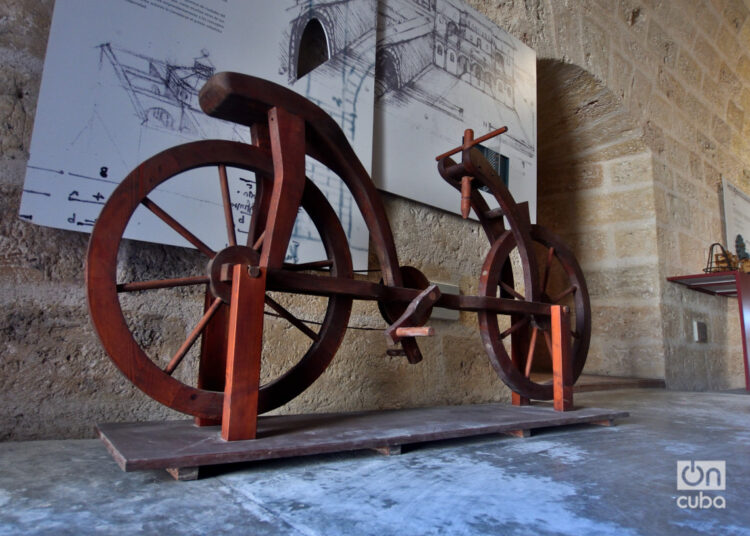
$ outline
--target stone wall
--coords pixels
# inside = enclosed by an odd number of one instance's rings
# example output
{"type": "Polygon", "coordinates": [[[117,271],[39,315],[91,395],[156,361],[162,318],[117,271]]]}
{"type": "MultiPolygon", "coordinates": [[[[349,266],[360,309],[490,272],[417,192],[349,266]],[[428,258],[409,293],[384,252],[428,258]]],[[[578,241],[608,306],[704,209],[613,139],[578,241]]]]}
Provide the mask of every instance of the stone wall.
{"type": "MultiPolygon", "coordinates": [[[[586,243],[578,248],[593,288],[597,319],[606,324],[595,326],[591,370],[619,373],[640,362],[632,371],[637,375],[664,375],[670,388],[720,389],[744,385],[742,355],[735,301],[702,295],[665,282],[667,276],[699,272],[705,265],[709,244],[723,240],[720,194],[722,177],[750,192],[750,4],[741,0],[599,0],[470,3],[534,48],[539,56],[539,135],[542,142],[548,120],[542,115],[543,81],[554,73],[547,61],[570,64],[584,70],[616,100],[615,106],[633,128],[634,147],[616,147],[617,155],[607,155],[598,139],[607,137],[605,125],[613,120],[589,109],[597,98],[570,104],[566,119],[587,118],[588,127],[571,130],[576,145],[570,155],[580,186],[562,196],[549,189],[548,171],[567,176],[566,170],[540,146],[540,187],[540,215],[553,229],[572,198],[580,218],[572,222],[562,219],[562,233],[586,243]],[[691,343],[693,319],[708,322],[708,344],[691,343]],[[656,226],[652,225],[647,209],[653,206],[656,226]],[[603,301],[617,306],[614,310],[601,306],[603,301]],[[610,213],[602,221],[594,213],[610,213]],[[622,212],[630,207],[636,211],[628,215],[622,212]]],[[[556,82],[564,93],[594,94],[565,76],[556,82]]]]}
{"type": "MultiPolygon", "coordinates": [[[[719,184],[723,176],[750,193],[750,37],[750,9],[740,0],[578,0],[549,0],[493,2],[470,0],[472,5],[535,49],[539,59],[539,219],[570,240],[587,273],[594,307],[594,336],[588,372],[666,378],[669,388],[710,389],[742,386],[741,349],[734,302],[687,291],[665,282],[666,276],[700,271],[710,243],[721,239],[719,184]],[[709,344],[699,345],[688,341],[692,318],[709,322],[709,344]]],[[[0,219],[1,354],[0,363],[0,439],[92,436],[94,421],[161,418],[172,414],[132,387],[116,370],[104,354],[87,320],[82,274],[87,235],[33,226],[18,219],[17,215],[53,0],[7,0],[0,5],[0,182],[4,207],[0,219]]],[[[282,411],[317,411],[507,400],[508,391],[494,374],[480,345],[474,314],[463,314],[459,323],[435,322],[439,335],[423,344],[426,362],[412,367],[399,358],[385,358],[385,341],[380,331],[350,330],[332,366],[312,388],[282,411]]],[[[458,284],[464,294],[475,291],[478,272],[488,247],[478,227],[439,211],[387,196],[386,201],[401,261],[419,267],[431,278],[458,284]],[[433,235],[434,242],[416,239],[433,235]]],[[[159,300],[151,306],[157,313],[143,320],[156,344],[171,345],[189,325],[188,313],[159,300]]],[[[169,266],[191,261],[189,251],[150,245],[140,253],[169,266]]],[[[351,323],[358,326],[383,327],[372,304],[356,304],[351,323]]],[[[269,321],[269,348],[298,343],[269,321]]]]}

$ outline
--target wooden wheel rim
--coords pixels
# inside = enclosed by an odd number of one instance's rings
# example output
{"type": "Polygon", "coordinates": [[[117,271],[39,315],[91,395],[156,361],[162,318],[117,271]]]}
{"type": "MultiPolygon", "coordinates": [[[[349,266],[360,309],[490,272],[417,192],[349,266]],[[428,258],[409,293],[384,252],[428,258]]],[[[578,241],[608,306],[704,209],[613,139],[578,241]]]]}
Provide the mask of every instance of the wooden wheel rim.
{"type": "MultiPolygon", "coordinates": [[[[572,360],[573,382],[577,381],[585,364],[589,347],[591,331],[591,320],[590,301],[583,273],[572,252],[559,237],[542,226],[532,225],[530,229],[531,240],[540,244],[547,248],[554,248],[554,255],[564,270],[571,284],[578,287],[574,294],[575,306],[575,324],[574,331],[579,335],[572,338],[571,354],[572,360]]],[[[540,384],[529,379],[515,366],[502,341],[496,314],[482,310],[478,315],[482,339],[493,367],[504,382],[516,392],[528,398],[540,400],[548,400],[553,398],[553,388],[550,383],[540,384]]],[[[508,230],[493,245],[483,265],[479,288],[479,296],[496,296],[503,266],[516,245],[515,237],[508,230]]],[[[549,303],[544,289],[538,288],[536,294],[543,301],[549,303]]]]}
{"type": "MultiPolygon", "coordinates": [[[[255,172],[260,175],[273,176],[272,156],[254,146],[231,141],[211,140],[189,143],[168,149],[143,162],[125,178],[112,194],[102,211],[92,232],[88,249],[85,275],[88,306],[93,325],[108,355],[124,375],[141,390],[159,402],[178,411],[200,417],[216,419],[221,417],[224,393],[206,390],[185,384],[163,371],[142,349],[129,329],[119,302],[116,282],[117,254],[127,224],[142,200],[157,186],[178,174],[200,167],[223,164],[255,172]]],[[[336,296],[329,299],[328,307],[318,337],[303,357],[280,377],[261,387],[259,394],[259,412],[268,411],[289,401],[303,391],[327,368],[345,334],[352,302],[351,298],[336,296]]],[[[302,204],[318,230],[329,258],[333,259],[332,273],[341,277],[353,277],[352,268],[346,237],[333,210],[317,187],[307,179],[302,204]]]]}

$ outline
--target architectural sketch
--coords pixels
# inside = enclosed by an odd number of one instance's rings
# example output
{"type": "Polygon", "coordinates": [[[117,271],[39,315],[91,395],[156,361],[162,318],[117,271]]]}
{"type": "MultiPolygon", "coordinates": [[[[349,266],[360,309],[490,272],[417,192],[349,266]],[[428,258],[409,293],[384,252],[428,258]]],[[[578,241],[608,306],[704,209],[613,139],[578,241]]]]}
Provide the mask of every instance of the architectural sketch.
{"type": "MultiPolygon", "coordinates": [[[[434,172],[428,160],[441,150],[456,146],[465,128],[474,128],[478,135],[502,126],[508,126],[508,132],[482,149],[519,200],[535,197],[536,165],[536,115],[535,58],[532,51],[459,0],[384,0],[379,3],[379,30],[377,48],[375,96],[385,160],[411,139],[410,160],[424,166],[424,180],[434,172]],[[524,180],[532,189],[525,195],[518,188],[524,180]]],[[[377,179],[379,187],[411,198],[413,191],[402,188],[396,167],[386,162],[377,179]]],[[[456,209],[436,199],[427,203],[451,210],[456,209]]]]}
{"type": "MultiPolygon", "coordinates": [[[[375,0],[349,0],[325,1],[295,0],[295,6],[287,11],[291,17],[288,30],[284,32],[280,45],[280,73],[287,75],[290,86],[323,109],[336,120],[352,141],[357,137],[356,126],[361,120],[358,111],[359,98],[364,98],[363,105],[365,109],[373,107],[373,93],[362,90],[373,85],[375,58],[373,51],[376,31],[375,0]],[[317,86],[321,84],[336,89],[334,99],[323,98],[317,86]]],[[[371,139],[372,130],[360,134],[367,139],[371,139]]],[[[369,162],[363,162],[368,169],[369,162]]]]}
{"type": "MultiPolygon", "coordinates": [[[[98,46],[100,50],[100,64],[106,61],[111,67],[120,87],[125,91],[142,126],[146,128],[158,129],[183,135],[188,139],[208,138],[217,136],[215,125],[218,120],[206,116],[200,108],[198,101],[198,93],[207,80],[216,72],[208,51],[204,48],[193,60],[192,64],[180,65],[142,53],[116,47],[111,43],[104,43],[98,46]]],[[[249,141],[249,136],[234,125],[225,122],[234,131],[232,138],[238,141],[249,141]]]]}
{"type": "MultiPolygon", "coordinates": [[[[321,1],[295,0],[229,2],[216,7],[223,24],[211,27],[171,10],[164,10],[154,3],[102,2],[94,0],[56,0],[26,179],[19,217],[37,224],[89,232],[104,202],[120,181],[140,162],[174,145],[201,139],[226,139],[249,142],[249,128],[205,116],[196,98],[202,85],[217,71],[245,72],[286,85],[317,103],[340,124],[367,170],[371,166],[375,50],[376,0],[321,1]],[[325,37],[326,62],[302,74],[297,70],[304,30],[313,18],[325,37]],[[268,52],[269,43],[281,53],[268,52]]],[[[153,194],[177,219],[201,227],[196,233],[208,244],[214,234],[225,241],[221,224],[221,201],[216,188],[215,169],[191,171],[185,180],[169,180],[153,194]]],[[[340,179],[319,163],[308,160],[307,171],[337,211],[349,240],[355,266],[366,267],[368,237],[362,216],[340,179]]],[[[228,171],[237,234],[246,233],[255,190],[253,174],[236,169],[228,171]]],[[[188,243],[145,211],[137,210],[126,234],[128,238],[184,246],[188,243]]],[[[318,232],[303,213],[295,226],[288,259],[303,261],[320,258],[318,232]]]]}

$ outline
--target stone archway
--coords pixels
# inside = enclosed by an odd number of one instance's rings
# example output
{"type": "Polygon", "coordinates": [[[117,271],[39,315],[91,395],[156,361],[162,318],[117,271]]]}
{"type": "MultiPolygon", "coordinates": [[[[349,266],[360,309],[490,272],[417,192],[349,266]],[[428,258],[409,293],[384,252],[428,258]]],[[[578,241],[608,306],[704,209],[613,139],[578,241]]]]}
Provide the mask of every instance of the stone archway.
{"type": "Polygon", "coordinates": [[[538,221],[561,235],[573,249],[584,271],[591,295],[593,335],[585,373],[648,378],[664,378],[664,348],[660,299],[661,279],[659,269],[652,155],[643,138],[643,133],[617,96],[589,72],[577,66],[559,61],[544,59],[537,62],[538,125],[538,221]]]}

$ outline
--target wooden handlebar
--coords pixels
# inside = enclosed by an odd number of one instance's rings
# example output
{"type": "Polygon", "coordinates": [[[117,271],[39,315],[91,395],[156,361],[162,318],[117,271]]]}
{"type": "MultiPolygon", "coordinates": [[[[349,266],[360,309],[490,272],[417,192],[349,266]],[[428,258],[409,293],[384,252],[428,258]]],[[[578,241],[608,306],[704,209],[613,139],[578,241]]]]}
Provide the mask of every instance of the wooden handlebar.
{"type": "Polygon", "coordinates": [[[507,126],[504,126],[469,142],[465,142],[462,145],[448,151],[436,157],[436,161],[439,161],[445,158],[463,150],[468,149],[480,143],[498,135],[502,134],[508,130],[507,126]]]}

